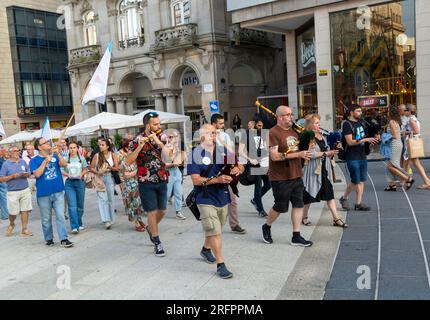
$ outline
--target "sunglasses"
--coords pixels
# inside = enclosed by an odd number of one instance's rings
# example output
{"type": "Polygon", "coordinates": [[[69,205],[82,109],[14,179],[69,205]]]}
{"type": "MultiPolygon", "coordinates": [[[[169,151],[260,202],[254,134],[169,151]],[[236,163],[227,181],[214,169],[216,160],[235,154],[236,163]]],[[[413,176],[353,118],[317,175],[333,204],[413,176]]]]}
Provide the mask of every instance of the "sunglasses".
{"type": "Polygon", "coordinates": [[[148,117],[153,118],[157,117],[160,115],[158,113],[154,112],[150,112],[149,114],[148,112],[148,117]]]}

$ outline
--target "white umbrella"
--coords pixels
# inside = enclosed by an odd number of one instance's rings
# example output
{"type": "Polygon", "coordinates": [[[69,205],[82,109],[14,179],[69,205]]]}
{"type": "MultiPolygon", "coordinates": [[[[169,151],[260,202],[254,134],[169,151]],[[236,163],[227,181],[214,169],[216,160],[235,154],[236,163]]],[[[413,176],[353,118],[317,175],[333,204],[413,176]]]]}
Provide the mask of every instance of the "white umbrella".
{"type": "MultiPolygon", "coordinates": [[[[9,144],[27,141],[31,141],[36,138],[41,137],[41,134],[42,130],[39,130],[35,131],[22,131],[5,139],[1,141],[0,142],[1,145],[5,144],[9,144]]],[[[60,138],[62,131],[63,130],[57,130],[53,129],[51,130],[52,134],[52,138],[56,139],[60,138]]]]}
{"type": "Polygon", "coordinates": [[[125,128],[133,126],[131,123],[135,120],[133,116],[104,112],[98,114],[75,125],[68,128],[66,132],[66,136],[73,136],[90,134],[95,132],[99,130],[110,129],[118,129],[125,128]]]}
{"type": "Polygon", "coordinates": [[[160,122],[161,124],[176,123],[183,123],[187,121],[189,121],[189,117],[181,114],[178,114],[165,112],[153,110],[145,110],[145,111],[135,115],[134,118],[133,126],[142,126],[143,124],[143,118],[147,113],[154,112],[158,114],[159,116],[160,122]]]}

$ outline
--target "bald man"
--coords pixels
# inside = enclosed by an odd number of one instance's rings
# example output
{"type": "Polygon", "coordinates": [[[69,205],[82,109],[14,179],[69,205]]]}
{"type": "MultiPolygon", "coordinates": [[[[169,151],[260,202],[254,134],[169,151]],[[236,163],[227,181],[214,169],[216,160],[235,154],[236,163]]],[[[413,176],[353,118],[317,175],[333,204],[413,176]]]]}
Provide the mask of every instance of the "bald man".
{"type": "Polygon", "coordinates": [[[269,159],[269,169],[268,174],[272,187],[275,203],[273,207],[268,214],[266,222],[262,227],[263,237],[263,241],[268,244],[272,244],[271,227],[275,220],[283,213],[287,213],[290,201],[292,205],[291,217],[293,228],[293,236],[291,241],[291,245],[296,246],[310,247],[313,243],[303,238],[300,234],[300,226],[302,219],[304,203],[303,202],[303,195],[304,185],[302,179],[303,173],[301,163],[301,159],[310,159],[310,151],[299,151],[298,145],[299,139],[298,134],[292,129],[293,121],[293,116],[292,109],[286,106],[279,106],[276,111],[277,125],[272,128],[269,133],[269,146],[270,150],[269,159]]]}

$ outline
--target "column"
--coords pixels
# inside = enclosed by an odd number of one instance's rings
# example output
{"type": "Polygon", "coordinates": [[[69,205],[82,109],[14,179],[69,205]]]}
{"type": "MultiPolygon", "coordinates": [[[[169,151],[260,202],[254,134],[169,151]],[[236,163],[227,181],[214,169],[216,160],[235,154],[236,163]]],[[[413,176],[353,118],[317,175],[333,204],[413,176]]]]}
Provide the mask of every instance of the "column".
{"type": "Polygon", "coordinates": [[[155,103],[155,110],[160,111],[165,111],[164,102],[164,100],[162,94],[157,94],[152,96],[153,99],[154,97],[155,103]]]}
{"type": "MultiPolygon", "coordinates": [[[[430,31],[429,33],[430,25],[430,9],[428,1],[420,0],[415,0],[416,20],[416,63],[417,73],[416,77],[417,95],[417,103],[416,101],[418,118],[421,119],[423,125],[426,119],[430,119],[430,110],[428,107],[430,104],[430,92],[428,89],[430,85],[430,31]]],[[[421,126],[421,134],[424,140],[426,155],[430,155],[430,126],[427,124],[421,126]]]]}
{"type": "Polygon", "coordinates": [[[289,31],[285,34],[286,40],[286,58],[287,70],[288,92],[288,105],[292,108],[294,116],[295,117],[299,116],[298,107],[297,78],[297,63],[296,46],[296,42],[295,31],[289,31]]]}
{"type": "Polygon", "coordinates": [[[107,112],[111,113],[115,113],[115,101],[111,99],[107,99],[107,112]]]}
{"type": "Polygon", "coordinates": [[[167,106],[166,111],[170,113],[177,113],[177,96],[176,94],[172,94],[168,93],[166,98],[167,106]]]}
{"type": "Polygon", "coordinates": [[[321,8],[315,11],[315,41],[316,61],[317,83],[318,112],[321,116],[321,127],[328,130],[333,130],[335,115],[335,111],[333,97],[332,72],[331,47],[331,41],[330,22],[328,10],[325,8],[321,8]],[[319,76],[319,69],[324,69],[328,71],[327,75],[319,76]]]}
{"type": "Polygon", "coordinates": [[[127,98],[126,105],[126,114],[129,115],[133,115],[134,106],[133,101],[132,97],[131,99],[130,97],[128,100],[127,98]]]}
{"type": "Polygon", "coordinates": [[[125,107],[126,100],[124,99],[117,99],[116,102],[116,113],[119,114],[125,114],[126,112],[126,105],[125,107]]]}

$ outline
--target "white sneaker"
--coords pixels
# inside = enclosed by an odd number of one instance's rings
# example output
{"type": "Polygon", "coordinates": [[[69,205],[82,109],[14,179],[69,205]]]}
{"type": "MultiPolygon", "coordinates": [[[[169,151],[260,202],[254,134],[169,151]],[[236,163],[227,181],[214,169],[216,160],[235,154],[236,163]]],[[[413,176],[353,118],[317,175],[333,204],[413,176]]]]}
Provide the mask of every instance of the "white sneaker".
{"type": "Polygon", "coordinates": [[[176,218],[182,220],[186,220],[186,217],[180,212],[176,212],[176,218]]]}
{"type": "Polygon", "coordinates": [[[77,230],[76,228],[72,230],[73,235],[74,234],[78,234],[79,233],[78,228],[77,230]]]}
{"type": "Polygon", "coordinates": [[[81,231],[85,230],[85,227],[84,226],[80,226],[79,229],[79,231],[81,231]]]}
{"type": "Polygon", "coordinates": [[[111,228],[112,224],[109,222],[105,222],[105,226],[106,230],[109,230],[111,228]]]}

